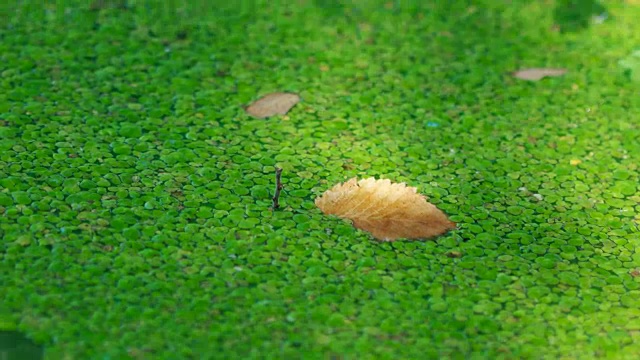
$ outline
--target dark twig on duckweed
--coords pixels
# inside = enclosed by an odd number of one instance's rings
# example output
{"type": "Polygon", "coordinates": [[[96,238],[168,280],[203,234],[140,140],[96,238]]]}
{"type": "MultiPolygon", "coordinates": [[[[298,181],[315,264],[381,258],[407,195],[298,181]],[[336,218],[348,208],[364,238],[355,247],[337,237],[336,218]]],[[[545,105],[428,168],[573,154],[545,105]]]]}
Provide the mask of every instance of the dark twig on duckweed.
{"type": "Polygon", "coordinates": [[[279,199],[280,193],[283,188],[283,185],[281,181],[281,174],[283,169],[281,168],[276,168],[275,171],[276,180],[276,184],[275,193],[272,199],[273,201],[273,210],[275,210],[279,208],[279,199]]]}

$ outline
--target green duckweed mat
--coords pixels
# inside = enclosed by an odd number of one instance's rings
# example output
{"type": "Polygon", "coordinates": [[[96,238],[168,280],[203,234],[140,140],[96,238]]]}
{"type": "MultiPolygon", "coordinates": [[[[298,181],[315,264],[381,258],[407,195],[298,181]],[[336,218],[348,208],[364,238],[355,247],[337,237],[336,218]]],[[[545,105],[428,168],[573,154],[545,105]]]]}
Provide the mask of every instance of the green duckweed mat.
{"type": "Polygon", "coordinates": [[[44,348],[45,359],[616,359],[636,359],[640,351],[640,233],[639,228],[640,84],[634,81],[633,62],[620,63],[640,48],[640,8],[635,1],[427,1],[128,1],[101,1],[9,1],[0,8],[0,331],[18,331],[44,348]],[[415,186],[457,223],[459,228],[434,241],[380,243],[343,220],[322,215],[312,201],[330,186],[355,176],[385,178],[415,186]],[[273,91],[297,92],[303,99],[285,116],[253,120],[242,107],[273,91]],[[512,71],[533,67],[566,68],[567,74],[534,82],[512,78],[512,71]],[[283,168],[282,209],[270,211],[275,166],[283,168]]]}

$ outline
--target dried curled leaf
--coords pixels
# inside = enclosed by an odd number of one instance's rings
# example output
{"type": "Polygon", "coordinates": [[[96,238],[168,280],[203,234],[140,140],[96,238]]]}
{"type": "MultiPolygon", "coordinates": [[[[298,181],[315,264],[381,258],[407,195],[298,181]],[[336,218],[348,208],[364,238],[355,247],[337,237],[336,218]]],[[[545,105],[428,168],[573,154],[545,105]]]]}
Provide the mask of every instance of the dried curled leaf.
{"type": "Polygon", "coordinates": [[[355,227],[370,232],[377,240],[390,241],[402,238],[407,239],[421,239],[435,237],[455,228],[455,223],[451,222],[444,213],[431,203],[427,202],[425,196],[417,193],[416,187],[409,187],[404,183],[393,183],[389,180],[369,178],[358,181],[356,177],[344,183],[336,185],[316,199],[315,203],[323,213],[334,215],[344,219],[351,219],[355,227]]]}
{"type": "Polygon", "coordinates": [[[524,80],[533,81],[538,81],[546,77],[556,77],[564,75],[567,71],[566,69],[556,68],[532,68],[526,69],[519,70],[513,73],[514,77],[524,80]]]}
{"type": "Polygon", "coordinates": [[[246,108],[247,113],[252,116],[258,118],[264,118],[276,115],[284,115],[296,104],[300,101],[300,97],[296,94],[292,93],[282,93],[278,92],[266,95],[254,102],[246,108]]]}

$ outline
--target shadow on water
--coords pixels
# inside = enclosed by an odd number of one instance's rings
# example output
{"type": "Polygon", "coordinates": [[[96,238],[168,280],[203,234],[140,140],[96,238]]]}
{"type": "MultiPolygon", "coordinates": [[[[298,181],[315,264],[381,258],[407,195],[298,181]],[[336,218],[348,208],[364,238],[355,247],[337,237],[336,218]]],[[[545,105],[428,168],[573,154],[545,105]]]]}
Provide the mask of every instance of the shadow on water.
{"type": "Polygon", "coordinates": [[[569,32],[582,30],[588,27],[593,16],[598,16],[606,14],[606,8],[599,1],[593,0],[559,0],[554,10],[554,19],[560,28],[561,31],[569,32]]]}
{"type": "Polygon", "coordinates": [[[44,350],[42,346],[36,344],[21,333],[16,331],[0,331],[0,360],[39,360],[43,358],[44,350]]]}

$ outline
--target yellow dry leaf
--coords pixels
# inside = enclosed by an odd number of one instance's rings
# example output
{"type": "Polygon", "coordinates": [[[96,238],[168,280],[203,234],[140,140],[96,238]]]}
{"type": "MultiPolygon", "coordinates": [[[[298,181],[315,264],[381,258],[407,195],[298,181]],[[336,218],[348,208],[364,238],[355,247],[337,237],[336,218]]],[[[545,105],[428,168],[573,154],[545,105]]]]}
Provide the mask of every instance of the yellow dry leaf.
{"type": "Polygon", "coordinates": [[[341,218],[352,220],[354,226],[362,230],[370,232],[377,240],[392,241],[399,239],[422,239],[435,237],[455,228],[456,224],[449,220],[445,214],[434,205],[426,201],[425,196],[418,193],[416,187],[410,187],[403,183],[393,183],[389,180],[369,178],[358,180],[353,178],[344,183],[336,185],[314,201],[322,212],[328,215],[335,215],[341,218]]]}

